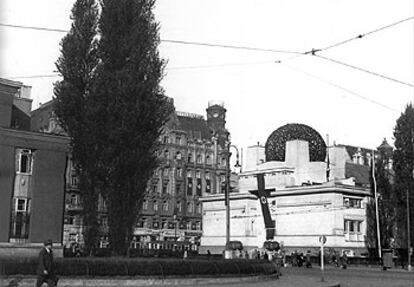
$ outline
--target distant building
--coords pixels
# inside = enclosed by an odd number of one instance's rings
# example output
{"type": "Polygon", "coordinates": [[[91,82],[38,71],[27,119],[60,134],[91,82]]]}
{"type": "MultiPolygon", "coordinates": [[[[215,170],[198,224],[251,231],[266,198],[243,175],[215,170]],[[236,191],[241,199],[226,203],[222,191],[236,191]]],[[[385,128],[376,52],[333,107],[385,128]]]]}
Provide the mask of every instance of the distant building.
{"type": "MultiPolygon", "coordinates": [[[[134,233],[135,241],[164,240],[188,240],[198,244],[202,233],[202,208],[199,198],[208,194],[215,194],[224,192],[225,185],[226,163],[227,152],[225,145],[228,135],[225,125],[226,110],[222,103],[208,103],[207,114],[207,120],[201,115],[189,113],[174,111],[165,127],[160,139],[161,146],[158,153],[161,164],[154,172],[148,184],[134,233]]],[[[82,229],[83,225],[81,213],[82,209],[81,196],[77,184],[77,177],[70,159],[67,165],[65,203],[64,242],[67,246],[73,243],[83,243],[82,229]]],[[[63,134],[62,130],[53,111],[53,101],[43,105],[38,109],[32,112],[32,127],[41,132],[63,134]]],[[[106,203],[104,198],[100,197],[98,206],[101,235],[101,248],[108,245],[108,223],[106,203]]]]}
{"type": "Polygon", "coordinates": [[[69,141],[67,137],[46,134],[30,131],[30,113],[31,109],[30,88],[18,82],[0,79],[0,199],[0,257],[9,256],[26,256],[35,255],[45,239],[51,239],[57,246],[57,256],[61,255],[59,247],[62,243],[63,225],[63,219],[64,181],[69,141]]]}
{"type": "MultiPolygon", "coordinates": [[[[319,236],[324,235],[327,239],[326,246],[340,253],[345,252],[356,255],[366,253],[366,203],[371,200],[370,179],[370,166],[373,152],[367,149],[343,145],[326,146],[321,136],[310,127],[298,124],[288,124],[278,129],[270,135],[265,146],[257,145],[248,148],[243,172],[239,174],[239,190],[230,197],[231,218],[230,223],[230,240],[240,240],[247,249],[261,248],[267,237],[262,213],[258,198],[250,192],[258,189],[257,174],[264,174],[266,189],[274,189],[267,200],[275,229],[273,240],[280,242],[288,253],[297,250],[304,253],[311,249],[315,255],[320,245],[319,236]]],[[[201,241],[202,250],[208,249],[212,252],[221,253],[225,244],[225,209],[223,195],[209,195],[202,198],[203,208],[203,235],[201,241]]]]}

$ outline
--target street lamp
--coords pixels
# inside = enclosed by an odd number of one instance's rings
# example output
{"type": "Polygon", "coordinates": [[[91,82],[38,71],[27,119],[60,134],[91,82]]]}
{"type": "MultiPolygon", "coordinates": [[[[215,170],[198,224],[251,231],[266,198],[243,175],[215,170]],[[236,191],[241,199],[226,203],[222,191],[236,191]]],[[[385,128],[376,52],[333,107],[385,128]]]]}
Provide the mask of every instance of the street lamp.
{"type": "Polygon", "coordinates": [[[229,134],[227,135],[226,148],[227,155],[226,162],[226,185],[225,194],[226,216],[226,246],[230,241],[230,176],[231,172],[230,167],[230,158],[232,154],[231,155],[230,149],[231,147],[235,148],[236,152],[236,162],[235,167],[240,167],[239,160],[239,153],[238,148],[234,145],[231,144],[230,140],[230,136],[229,134]]]}
{"type": "Polygon", "coordinates": [[[175,214],[173,215],[174,225],[174,238],[176,242],[177,240],[177,215],[175,214]]]}

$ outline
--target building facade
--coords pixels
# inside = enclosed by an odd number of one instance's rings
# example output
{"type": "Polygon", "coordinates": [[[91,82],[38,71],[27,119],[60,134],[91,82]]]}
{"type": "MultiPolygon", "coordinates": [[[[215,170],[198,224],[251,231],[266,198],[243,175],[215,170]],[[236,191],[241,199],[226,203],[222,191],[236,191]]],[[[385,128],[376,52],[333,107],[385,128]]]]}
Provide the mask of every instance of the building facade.
{"type": "MultiPolygon", "coordinates": [[[[323,234],[327,239],[326,247],[341,253],[346,251],[350,255],[360,255],[367,252],[366,245],[366,205],[372,198],[369,182],[370,160],[373,154],[370,150],[351,146],[337,145],[327,147],[318,133],[308,126],[295,124],[289,124],[278,129],[269,137],[266,146],[256,145],[248,148],[243,172],[239,176],[239,191],[230,196],[230,239],[241,241],[246,249],[261,248],[266,240],[266,233],[261,206],[257,197],[251,193],[258,189],[257,174],[264,174],[265,186],[270,192],[267,200],[271,216],[274,223],[274,240],[280,242],[288,253],[295,251],[306,252],[310,250],[316,255],[320,246],[319,237],[323,234]]],[[[225,210],[223,195],[210,195],[202,198],[203,208],[203,236],[201,240],[201,249],[221,254],[225,244],[225,210]]]]}
{"type": "Polygon", "coordinates": [[[63,223],[63,213],[64,183],[69,141],[67,137],[38,133],[30,130],[30,113],[31,107],[30,88],[19,82],[0,79],[0,199],[0,256],[24,256],[37,255],[39,247],[45,239],[51,239],[57,246],[57,256],[61,255],[59,247],[62,243],[63,223]]]}
{"type": "MultiPolygon", "coordinates": [[[[202,208],[199,198],[209,194],[216,194],[224,192],[225,184],[227,150],[225,146],[229,134],[225,126],[226,122],[226,110],[222,103],[209,103],[206,113],[207,119],[200,115],[175,111],[171,114],[170,119],[164,128],[160,140],[160,146],[158,152],[159,166],[154,172],[148,184],[134,231],[134,240],[138,242],[154,240],[187,240],[198,244],[202,233],[202,208]]],[[[81,246],[83,242],[82,229],[82,208],[81,195],[77,185],[76,172],[69,157],[66,172],[65,210],[64,223],[64,243],[68,246],[78,242],[81,246]]],[[[53,101],[43,105],[32,113],[32,127],[41,132],[59,134],[63,133],[53,112],[53,101]]],[[[108,231],[107,204],[101,196],[98,203],[100,227],[101,231],[100,247],[106,247],[108,243],[108,231]]]]}

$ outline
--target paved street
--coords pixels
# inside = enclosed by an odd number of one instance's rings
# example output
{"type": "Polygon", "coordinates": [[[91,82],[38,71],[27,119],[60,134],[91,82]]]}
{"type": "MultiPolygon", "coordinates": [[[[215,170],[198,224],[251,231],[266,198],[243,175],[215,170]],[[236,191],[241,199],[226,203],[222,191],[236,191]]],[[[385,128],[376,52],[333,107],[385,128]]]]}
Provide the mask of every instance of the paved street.
{"type": "MultiPolygon", "coordinates": [[[[406,271],[401,270],[382,271],[377,268],[358,268],[352,267],[346,270],[337,268],[329,267],[325,272],[325,282],[321,282],[320,270],[317,268],[308,269],[304,268],[290,268],[283,269],[283,276],[278,280],[267,277],[243,278],[226,277],[218,278],[201,277],[197,278],[174,279],[170,278],[164,280],[157,278],[91,278],[87,279],[64,277],[59,281],[59,286],[64,287],[86,286],[91,287],[147,286],[199,286],[203,287],[222,286],[271,287],[269,286],[286,287],[294,286],[305,287],[332,287],[336,286],[347,287],[414,287],[414,272],[410,273],[406,271]]],[[[11,279],[0,280],[0,286],[11,286],[28,287],[34,286],[35,278],[26,278],[19,279],[17,285],[9,285],[11,279]]]]}
{"type": "MultiPolygon", "coordinates": [[[[325,283],[321,283],[320,269],[316,268],[309,269],[301,268],[284,268],[284,274],[279,280],[275,280],[245,283],[235,285],[239,286],[265,287],[270,286],[284,287],[291,286],[309,287],[314,286],[332,286],[333,283],[340,283],[340,287],[358,287],[360,286],[367,287],[371,286],[376,287],[414,287],[414,273],[409,274],[405,271],[382,271],[378,269],[360,269],[354,268],[343,270],[345,269],[340,269],[328,268],[325,272],[325,283]]],[[[236,286],[233,284],[223,284],[222,286],[236,286]]],[[[200,286],[212,286],[210,285],[197,285],[200,286]]]]}

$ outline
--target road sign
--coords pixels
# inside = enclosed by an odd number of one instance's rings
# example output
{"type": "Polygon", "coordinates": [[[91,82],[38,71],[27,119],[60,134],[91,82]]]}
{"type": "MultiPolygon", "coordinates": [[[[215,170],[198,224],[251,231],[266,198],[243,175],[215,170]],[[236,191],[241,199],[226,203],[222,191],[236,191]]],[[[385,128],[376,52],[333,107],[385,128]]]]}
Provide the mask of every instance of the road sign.
{"type": "Polygon", "coordinates": [[[327,240],[325,235],[321,235],[320,237],[319,235],[319,241],[322,245],[326,243],[327,240]]]}

